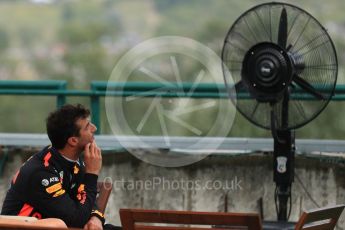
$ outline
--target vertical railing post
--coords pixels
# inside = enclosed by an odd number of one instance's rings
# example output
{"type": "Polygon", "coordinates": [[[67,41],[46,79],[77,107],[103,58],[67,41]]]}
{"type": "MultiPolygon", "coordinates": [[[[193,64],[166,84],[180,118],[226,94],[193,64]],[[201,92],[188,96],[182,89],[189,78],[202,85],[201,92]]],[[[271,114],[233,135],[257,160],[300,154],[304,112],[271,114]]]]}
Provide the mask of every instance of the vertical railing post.
{"type": "MultiPolygon", "coordinates": [[[[62,94],[58,94],[57,97],[57,108],[59,108],[63,106],[65,103],[66,105],[66,95],[62,94]]],[[[58,90],[63,91],[61,90],[66,90],[66,84],[68,83],[64,82],[61,82],[58,87],[58,90]]]]}
{"type": "Polygon", "coordinates": [[[101,132],[100,115],[100,99],[98,95],[97,94],[97,88],[91,81],[91,87],[90,87],[92,92],[91,101],[91,120],[94,125],[96,125],[97,129],[96,134],[100,134],[101,132]]]}

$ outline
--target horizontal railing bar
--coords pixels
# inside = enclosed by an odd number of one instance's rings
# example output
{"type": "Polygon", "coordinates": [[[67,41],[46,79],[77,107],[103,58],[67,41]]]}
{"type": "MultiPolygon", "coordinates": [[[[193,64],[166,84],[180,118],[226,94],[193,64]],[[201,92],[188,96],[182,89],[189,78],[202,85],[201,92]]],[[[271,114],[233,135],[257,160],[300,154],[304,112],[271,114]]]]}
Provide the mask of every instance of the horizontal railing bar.
{"type": "MultiPolygon", "coordinates": [[[[225,138],[219,137],[181,137],[173,136],[169,137],[169,145],[166,144],[165,137],[159,136],[124,136],[102,135],[96,135],[95,137],[99,146],[103,149],[118,149],[125,148],[132,149],[136,148],[145,149],[169,149],[178,152],[185,150],[195,154],[203,150],[206,151],[219,150],[217,151],[225,150],[229,151],[233,150],[248,151],[273,151],[273,138],[241,138],[229,137],[225,138]],[[217,149],[210,149],[210,145],[211,147],[217,149]],[[198,146],[194,144],[198,142],[198,146]]],[[[296,151],[300,153],[308,153],[317,152],[317,154],[323,152],[336,153],[333,155],[344,157],[344,154],[340,154],[345,150],[345,141],[341,140],[328,140],[306,139],[296,139],[296,151]]],[[[19,133],[0,133],[0,146],[22,146],[41,147],[50,144],[47,134],[19,133]]]]}
{"type": "MultiPolygon", "coordinates": [[[[225,84],[207,83],[201,83],[195,86],[195,83],[185,82],[182,84],[175,83],[141,82],[107,82],[95,81],[90,84],[92,89],[102,92],[108,90],[106,95],[113,96],[136,96],[151,97],[155,96],[168,97],[182,97],[205,98],[229,98],[225,84]]],[[[303,89],[296,87],[293,91],[292,100],[317,100],[314,96],[306,93],[303,89]]],[[[345,85],[338,85],[335,90],[334,100],[337,101],[345,100],[345,96],[340,95],[345,93],[345,85]]],[[[237,94],[237,99],[254,99],[247,92],[237,94]]],[[[322,92],[329,92],[330,88],[324,87],[315,87],[322,92]]]]}
{"type": "MultiPolygon", "coordinates": [[[[30,90],[26,89],[0,89],[0,95],[18,95],[49,96],[55,96],[59,95],[70,96],[104,96],[133,97],[157,97],[172,98],[176,97],[181,98],[221,98],[226,99],[230,96],[225,92],[221,93],[203,92],[178,92],[180,91],[173,92],[157,91],[153,90],[149,91],[104,91],[82,90],[46,90],[34,89],[30,90]]],[[[311,95],[303,94],[296,94],[291,96],[291,100],[315,100],[316,98],[311,95]]],[[[254,99],[247,93],[241,93],[237,95],[237,99],[254,99]]],[[[345,95],[335,95],[331,100],[337,101],[341,101],[345,100],[345,95]]]]}
{"type": "MultiPolygon", "coordinates": [[[[10,89],[0,89],[0,95],[57,95],[76,96],[90,96],[97,95],[97,93],[89,90],[57,90],[35,89],[30,90],[14,89],[8,90],[10,89]]],[[[103,95],[104,95],[104,93],[100,93],[103,95]]]]}
{"type": "Polygon", "coordinates": [[[61,89],[66,87],[67,83],[66,81],[62,80],[55,80],[35,81],[30,81],[12,80],[1,80],[0,83],[0,89],[43,89],[41,88],[48,89],[61,89]]]}
{"type": "MultiPolygon", "coordinates": [[[[208,92],[212,91],[221,92],[226,90],[225,84],[211,83],[200,83],[196,85],[192,82],[183,82],[182,84],[176,83],[170,83],[148,82],[113,82],[97,81],[93,81],[91,84],[91,88],[98,90],[105,91],[108,87],[108,89],[117,90],[151,90],[156,89],[173,90],[180,89],[178,90],[188,91],[192,89],[192,87],[194,91],[204,91],[208,92]]],[[[332,86],[326,87],[314,85],[315,88],[321,91],[328,92],[333,88],[332,86]]],[[[336,89],[341,93],[345,93],[345,85],[337,85],[336,89]]],[[[293,91],[300,92],[305,92],[304,90],[297,86],[293,91]]],[[[233,86],[229,85],[229,89],[233,86]]]]}

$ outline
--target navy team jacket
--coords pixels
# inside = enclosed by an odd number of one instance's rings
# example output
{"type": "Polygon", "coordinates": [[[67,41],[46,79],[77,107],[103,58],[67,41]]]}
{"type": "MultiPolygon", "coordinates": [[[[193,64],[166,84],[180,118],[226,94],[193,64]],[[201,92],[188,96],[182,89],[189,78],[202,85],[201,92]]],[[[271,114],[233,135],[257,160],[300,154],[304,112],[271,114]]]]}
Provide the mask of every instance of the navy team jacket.
{"type": "Polygon", "coordinates": [[[57,150],[52,147],[48,146],[25,162],[13,177],[10,187],[6,195],[1,212],[2,215],[32,216],[39,218],[60,218],[70,227],[77,227],[81,228],[86,224],[90,217],[94,214],[102,220],[103,214],[98,211],[95,203],[97,192],[97,175],[85,173],[85,168],[82,161],[74,162],[69,161],[63,157],[57,150]]]}

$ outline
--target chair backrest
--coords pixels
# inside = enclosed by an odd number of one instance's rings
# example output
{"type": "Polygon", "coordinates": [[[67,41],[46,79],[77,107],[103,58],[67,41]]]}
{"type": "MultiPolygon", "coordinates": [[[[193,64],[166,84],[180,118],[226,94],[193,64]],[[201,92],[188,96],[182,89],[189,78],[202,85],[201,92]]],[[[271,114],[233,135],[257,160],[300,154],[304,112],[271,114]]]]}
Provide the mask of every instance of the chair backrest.
{"type": "Polygon", "coordinates": [[[128,209],[127,209],[120,209],[120,217],[123,229],[126,230],[162,230],[173,229],[177,230],[190,229],[201,229],[205,230],[208,224],[208,228],[213,230],[220,229],[237,229],[258,230],[262,230],[261,220],[259,214],[253,213],[232,213],[210,212],[181,211],[163,210],[128,209]],[[164,226],[161,224],[168,224],[164,226]],[[201,225],[203,227],[197,227],[201,225]]]}
{"type": "Polygon", "coordinates": [[[97,194],[98,192],[97,200],[96,200],[99,211],[100,211],[103,213],[104,213],[107,205],[108,200],[112,190],[112,183],[108,182],[98,182],[97,185],[97,194]]]}
{"type": "Polygon", "coordinates": [[[299,220],[296,225],[295,230],[332,230],[334,229],[339,218],[345,206],[344,203],[343,205],[339,205],[320,208],[307,211],[304,212],[301,216],[299,220]]]}

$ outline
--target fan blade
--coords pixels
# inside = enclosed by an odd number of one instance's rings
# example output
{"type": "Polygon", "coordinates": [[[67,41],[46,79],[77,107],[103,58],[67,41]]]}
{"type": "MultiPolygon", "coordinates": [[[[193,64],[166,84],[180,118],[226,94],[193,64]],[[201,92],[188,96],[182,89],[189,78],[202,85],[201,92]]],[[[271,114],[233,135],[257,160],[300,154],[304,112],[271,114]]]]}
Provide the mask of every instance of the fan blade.
{"type": "Polygon", "coordinates": [[[306,91],[311,94],[315,97],[320,100],[325,100],[326,98],[319,92],[309,83],[302,78],[296,74],[295,74],[293,78],[293,81],[299,86],[306,91]]]}
{"type": "Polygon", "coordinates": [[[287,32],[288,26],[287,17],[287,13],[285,8],[283,8],[281,13],[279,25],[278,41],[278,45],[285,49],[286,48],[287,38],[287,32]]]}

